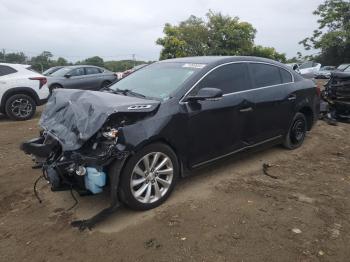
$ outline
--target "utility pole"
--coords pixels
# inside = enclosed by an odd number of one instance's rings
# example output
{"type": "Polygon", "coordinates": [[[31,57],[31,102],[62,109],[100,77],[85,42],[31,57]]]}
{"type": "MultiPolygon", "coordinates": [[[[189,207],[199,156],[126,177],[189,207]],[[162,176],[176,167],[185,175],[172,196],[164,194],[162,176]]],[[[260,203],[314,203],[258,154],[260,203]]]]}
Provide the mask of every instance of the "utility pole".
{"type": "Polygon", "coordinates": [[[3,61],[6,62],[6,51],[3,47],[2,51],[3,55],[3,61]]]}
{"type": "Polygon", "coordinates": [[[136,54],[132,54],[132,59],[134,63],[134,68],[136,65],[136,54]]]}

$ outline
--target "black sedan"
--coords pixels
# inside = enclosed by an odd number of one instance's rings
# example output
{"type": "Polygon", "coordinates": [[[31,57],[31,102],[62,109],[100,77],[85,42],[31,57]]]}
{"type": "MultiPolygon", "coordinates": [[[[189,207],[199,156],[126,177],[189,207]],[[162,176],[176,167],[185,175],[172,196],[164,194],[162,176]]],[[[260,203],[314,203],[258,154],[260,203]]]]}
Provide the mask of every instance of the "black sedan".
{"type": "Polygon", "coordinates": [[[319,107],[319,91],[313,81],[305,79],[291,69],[278,62],[266,59],[251,57],[195,57],[160,61],[130,75],[101,92],[76,90],[57,90],[49,100],[40,122],[43,131],[40,137],[22,144],[22,148],[25,152],[36,156],[37,164],[42,166],[46,179],[51,183],[54,190],[70,189],[98,193],[107,188],[111,189],[112,207],[119,206],[119,200],[131,208],[141,210],[151,209],[165,201],[172,191],[179,177],[189,174],[191,170],[217,160],[258,146],[282,144],[289,149],[296,149],[302,145],[307,131],[311,129],[317,119],[319,107]]]}

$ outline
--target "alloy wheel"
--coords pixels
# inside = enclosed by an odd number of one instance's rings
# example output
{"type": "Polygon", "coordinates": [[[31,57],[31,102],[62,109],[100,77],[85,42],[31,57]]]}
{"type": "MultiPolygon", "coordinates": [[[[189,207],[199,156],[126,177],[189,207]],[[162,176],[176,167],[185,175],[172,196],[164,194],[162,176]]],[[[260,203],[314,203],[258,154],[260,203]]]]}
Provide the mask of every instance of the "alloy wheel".
{"type": "Polygon", "coordinates": [[[24,98],[20,98],[15,100],[11,103],[10,109],[12,113],[16,116],[20,118],[25,118],[29,116],[32,113],[33,107],[29,100],[24,98]]]}
{"type": "Polygon", "coordinates": [[[132,172],[130,182],[130,186],[133,197],[138,201],[142,203],[153,203],[159,200],[166,194],[170,187],[172,183],[174,174],[174,169],[173,164],[169,156],[163,153],[159,152],[151,152],[141,158],[135,166],[132,172]]]}
{"type": "Polygon", "coordinates": [[[302,119],[297,119],[294,123],[292,128],[291,131],[290,135],[291,137],[291,141],[294,143],[292,144],[297,144],[303,141],[304,137],[305,137],[306,129],[306,124],[304,120],[302,119]]]}

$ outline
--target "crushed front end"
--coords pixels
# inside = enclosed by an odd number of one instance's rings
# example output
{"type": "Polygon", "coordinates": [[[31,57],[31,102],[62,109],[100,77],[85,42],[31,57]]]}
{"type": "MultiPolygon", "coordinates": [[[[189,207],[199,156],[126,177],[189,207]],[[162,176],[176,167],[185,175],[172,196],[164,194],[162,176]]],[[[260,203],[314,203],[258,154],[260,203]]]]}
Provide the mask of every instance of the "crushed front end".
{"type": "Polygon", "coordinates": [[[325,86],[325,90],[322,97],[328,104],[329,118],[337,120],[350,121],[350,73],[337,72],[336,73],[332,73],[331,78],[325,86]]]}
{"type": "Polygon", "coordinates": [[[22,143],[20,148],[27,154],[32,155],[36,168],[41,168],[45,179],[50,183],[52,191],[75,190],[81,195],[101,193],[106,188],[110,188],[111,200],[111,206],[90,219],[78,224],[81,229],[90,228],[103,217],[112,212],[119,206],[118,193],[119,176],[124,163],[128,156],[133,153],[133,147],[125,141],[124,129],[149,116],[158,108],[159,102],[132,97],[102,92],[75,90],[61,90],[54,91],[43,112],[39,123],[42,129],[39,137],[22,143]]]}

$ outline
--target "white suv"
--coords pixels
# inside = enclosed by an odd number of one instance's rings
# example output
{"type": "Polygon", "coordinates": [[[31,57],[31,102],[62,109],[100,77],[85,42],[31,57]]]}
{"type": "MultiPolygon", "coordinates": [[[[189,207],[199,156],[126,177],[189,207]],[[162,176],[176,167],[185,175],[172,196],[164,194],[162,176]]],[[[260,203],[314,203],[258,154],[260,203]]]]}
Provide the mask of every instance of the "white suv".
{"type": "Polygon", "coordinates": [[[49,90],[47,86],[47,79],[42,75],[36,72],[30,70],[30,65],[0,63],[0,113],[6,114],[10,118],[14,120],[26,120],[31,118],[35,113],[36,107],[45,103],[49,95],[49,90]]]}

